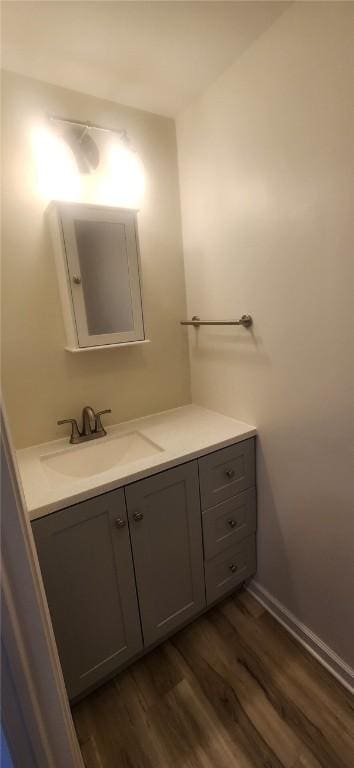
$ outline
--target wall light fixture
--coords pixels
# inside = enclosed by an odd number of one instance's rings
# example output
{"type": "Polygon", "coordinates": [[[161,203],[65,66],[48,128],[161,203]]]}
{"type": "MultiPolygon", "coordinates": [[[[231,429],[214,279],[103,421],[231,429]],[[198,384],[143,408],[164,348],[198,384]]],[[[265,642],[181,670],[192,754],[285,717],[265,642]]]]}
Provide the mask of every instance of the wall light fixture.
{"type": "Polygon", "coordinates": [[[47,128],[43,125],[33,130],[33,145],[36,162],[38,188],[44,198],[126,207],[139,208],[145,188],[145,175],[142,162],[132,147],[127,132],[122,129],[111,129],[88,121],[84,122],[54,115],[47,115],[52,128],[47,128]]]}
{"type": "Polygon", "coordinates": [[[55,126],[57,131],[61,137],[68,145],[73,153],[80,173],[85,174],[94,172],[98,167],[100,160],[100,154],[98,146],[92,136],[92,132],[96,131],[118,135],[120,139],[124,144],[129,145],[129,139],[126,131],[107,128],[96,124],[89,121],[85,122],[61,117],[54,115],[50,115],[49,119],[55,126]]]}

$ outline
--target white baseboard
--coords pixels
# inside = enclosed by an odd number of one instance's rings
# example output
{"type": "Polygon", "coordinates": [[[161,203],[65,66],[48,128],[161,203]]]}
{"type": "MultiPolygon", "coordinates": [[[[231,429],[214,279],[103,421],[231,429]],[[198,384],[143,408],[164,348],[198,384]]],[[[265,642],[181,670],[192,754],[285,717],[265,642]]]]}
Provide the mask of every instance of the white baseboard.
{"type": "Polygon", "coordinates": [[[259,584],[253,581],[248,584],[247,589],[280,624],[297,640],[343,685],[353,694],[354,692],[354,670],[304,624],[300,621],[272,595],[259,584]]]}

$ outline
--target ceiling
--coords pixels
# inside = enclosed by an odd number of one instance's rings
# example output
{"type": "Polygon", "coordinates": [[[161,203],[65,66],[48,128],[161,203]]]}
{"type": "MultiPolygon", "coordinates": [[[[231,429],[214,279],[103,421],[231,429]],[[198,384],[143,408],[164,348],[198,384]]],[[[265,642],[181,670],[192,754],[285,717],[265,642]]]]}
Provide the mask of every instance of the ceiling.
{"type": "Polygon", "coordinates": [[[285,9],[288,4],[284,2],[157,2],[125,2],[90,0],[10,0],[2,3],[2,31],[3,43],[2,66],[13,71],[85,93],[168,116],[174,116],[183,109],[248,47],[285,9]]]}

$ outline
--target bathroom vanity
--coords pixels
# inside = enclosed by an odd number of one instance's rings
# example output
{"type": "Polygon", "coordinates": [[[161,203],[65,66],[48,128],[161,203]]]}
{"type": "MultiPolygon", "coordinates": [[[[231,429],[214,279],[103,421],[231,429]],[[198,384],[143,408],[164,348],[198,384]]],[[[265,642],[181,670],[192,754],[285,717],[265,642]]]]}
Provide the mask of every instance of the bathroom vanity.
{"type": "Polygon", "coordinates": [[[17,452],[56,640],[69,696],[73,700],[102,681],[201,613],[252,575],[256,567],[255,430],[247,425],[195,406],[185,407],[110,428],[107,437],[97,441],[96,450],[114,440],[119,456],[119,440],[138,435],[150,441],[156,450],[129,463],[125,459],[96,476],[92,487],[92,475],[83,476],[83,464],[74,457],[84,450],[92,463],[96,447],[91,443],[84,447],[68,446],[63,440],[17,452]],[[79,477],[65,475],[65,456],[71,457],[71,472],[82,472],[79,477]],[[35,492],[41,471],[42,475],[41,506],[35,492]],[[44,505],[45,487],[48,499],[44,505]]]}

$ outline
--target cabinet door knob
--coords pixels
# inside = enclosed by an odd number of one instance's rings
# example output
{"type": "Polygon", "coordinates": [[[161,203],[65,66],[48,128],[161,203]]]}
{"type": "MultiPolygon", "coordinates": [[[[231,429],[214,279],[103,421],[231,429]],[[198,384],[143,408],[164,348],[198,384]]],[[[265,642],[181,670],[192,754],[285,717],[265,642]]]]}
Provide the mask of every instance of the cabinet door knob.
{"type": "Polygon", "coordinates": [[[144,517],[144,516],[143,512],[135,512],[133,515],[133,519],[137,522],[141,521],[144,517]]]}
{"type": "Polygon", "coordinates": [[[228,520],[228,525],[232,528],[236,527],[237,523],[238,522],[233,519],[229,519],[231,520],[228,520]]]}
{"type": "Polygon", "coordinates": [[[233,573],[235,573],[237,570],[237,565],[233,564],[232,563],[229,567],[230,571],[233,573]]]}
{"type": "Polygon", "coordinates": [[[81,279],[80,275],[74,274],[72,279],[74,284],[80,285],[81,283],[81,279]]]}
{"type": "Polygon", "coordinates": [[[125,527],[126,523],[126,521],[125,520],[121,518],[117,518],[115,521],[115,525],[117,528],[121,528],[125,527]]]}
{"type": "Polygon", "coordinates": [[[226,475],[228,478],[229,479],[233,479],[235,475],[235,470],[231,469],[230,470],[226,470],[226,475]]]}

